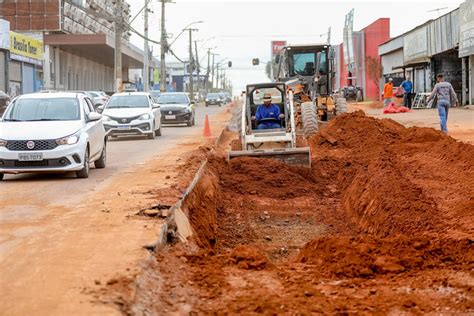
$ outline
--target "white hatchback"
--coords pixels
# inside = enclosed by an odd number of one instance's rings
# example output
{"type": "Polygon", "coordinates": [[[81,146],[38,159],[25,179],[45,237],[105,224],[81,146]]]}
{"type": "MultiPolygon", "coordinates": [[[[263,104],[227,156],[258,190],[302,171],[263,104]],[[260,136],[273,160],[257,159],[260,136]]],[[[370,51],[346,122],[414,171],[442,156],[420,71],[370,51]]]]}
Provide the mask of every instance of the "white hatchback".
{"type": "Polygon", "coordinates": [[[0,180],[8,173],[65,172],[74,171],[79,179],[89,177],[90,164],[94,162],[96,168],[105,168],[106,162],[106,140],[105,131],[101,120],[102,116],[94,110],[91,100],[82,93],[60,92],[62,93],[39,93],[22,95],[12,101],[9,105],[0,122],[0,180]]]}
{"type": "Polygon", "coordinates": [[[161,136],[161,118],[160,105],[154,102],[155,100],[150,93],[142,92],[126,92],[114,94],[107,102],[102,112],[104,126],[106,130],[107,136],[132,135],[144,135],[151,139],[155,138],[155,136],[161,136]]]}

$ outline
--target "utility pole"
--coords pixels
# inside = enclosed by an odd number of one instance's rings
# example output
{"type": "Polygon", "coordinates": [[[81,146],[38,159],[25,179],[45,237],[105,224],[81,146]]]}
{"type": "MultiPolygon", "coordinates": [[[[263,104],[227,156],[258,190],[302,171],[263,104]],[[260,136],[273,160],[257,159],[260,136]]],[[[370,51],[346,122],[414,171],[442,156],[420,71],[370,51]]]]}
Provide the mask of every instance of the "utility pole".
{"type": "Polygon", "coordinates": [[[211,89],[215,88],[214,87],[214,77],[215,61],[215,56],[219,54],[213,53],[212,54],[212,72],[211,77],[212,75],[211,85],[211,89]]]}
{"type": "Polygon", "coordinates": [[[160,91],[162,92],[166,92],[166,72],[165,55],[168,49],[167,44],[165,25],[165,4],[168,0],[160,0],[162,5],[161,6],[161,39],[160,44],[161,42],[160,61],[160,91]]]}
{"type": "Polygon", "coordinates": [[[194,41],[195,47],[195,56],[197,72],[197,91],[199,95],[200,85],[200,68],[198,52],[197,47],[197,41],[194,41]]]}
{"type": "Polygon", "coordinates": [[[115,10],[115,48],[114,52],[115,66],[115,92],[122,92],[122,52],[121,47],[122,43],[123,23],[123,19],[122,0],[117,0],[115,10]]]}
{"type": "Polygon", "coordinates": [[[144,43],[144,63],[143,78],[143,88],[145,92],[149,92],[149,82],[150,84],[149,75],[149,55],[148,34],[148,0],[143,0],[145,1],[144,16],[144,38],[145,36],[144,43]]]}
{"type": "Polygon", "coordinates": [[[219,89],[219,65],[220,67],[219,62],[216,67],[216,88],[219,89]]]}
{"type": "Polygon", "coordinates": [[[206,80],[205,86],[206,92],[207,93],[209,93],[209,84],[210,68],[210,48],[208,48],[208,53],[207,51],[208,58],[207,63],[206,80]]]}
{"type": "Polygon", "coordinates": [[[186,30],[190,31],[189,32],[189,58],[190,64],[189,68],[190,72],[189,77],[189,91],[191,100],[194,100],[193,82],[194,62],[192,50],[192,33],[193,31],[197,31],[197,29],[190,28],[186,30]]]}

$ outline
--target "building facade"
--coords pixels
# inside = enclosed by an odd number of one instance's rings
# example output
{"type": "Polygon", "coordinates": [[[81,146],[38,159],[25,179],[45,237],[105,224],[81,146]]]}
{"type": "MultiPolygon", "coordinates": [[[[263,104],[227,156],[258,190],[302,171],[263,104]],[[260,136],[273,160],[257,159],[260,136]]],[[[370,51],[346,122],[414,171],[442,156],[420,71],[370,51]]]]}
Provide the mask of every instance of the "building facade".
{"type": "Polygon", "coordinates": [[[353,52],[351,52],[353,60],[353,65],[349,66],[346,62],[344,56],[344,42],[336,47],[336,77],[335,88],[340,89],[350,85],[361,87],[365,98],[376,100],[379,96],[379,69],[380,59],[378,50],[378,46],[390,38],[390,19],[386,18],[380,18],[361,30],[352,33],[352,40],[353,52]]]}
{"type": "Polygon", "coordinates": [[[427,22],[395,38],[389,40],[379,45],[378,51],[381,59],[381,65],[383,69],[383,77],[379,88],[383,87],[382,83],[389,77],[395,78],[395,85],[408,76],[414,83],[414,92],[430,92],[436,82],[436,74],[442,73],[447,81],[451,83],[462,104],[473,104],[473,78],[474,68],[473,64],[474,46],[474,0],[467,0],[458,8],[436,19],[427,22]]]}
{"type": "MultiPolygon", "coordinates": [[[[114,24],[116,18],[115,11],[115,1],[111,0],[37,0],[33,1],[11,0],[4,3],[0,12],[0,17],[9,21],[11,30],[31,36],[43,42],[44,46],[43,63],[41,77],[44,89],[65,90],[101,90],[111,92],[115,91],[114,67],[115,35],[114,24]]],[[[122,35],[122,76],[124,84],[128,82],[128,69],[139,69],[143,67],[143,51],[129,43],[130,32],[124,31],[122,35]]],[[[125,1],[122,12],[126,23],[128,20],[129,6],[125,1]]],[[[151,61],[150,66],[155,66],[151,61]]]]}

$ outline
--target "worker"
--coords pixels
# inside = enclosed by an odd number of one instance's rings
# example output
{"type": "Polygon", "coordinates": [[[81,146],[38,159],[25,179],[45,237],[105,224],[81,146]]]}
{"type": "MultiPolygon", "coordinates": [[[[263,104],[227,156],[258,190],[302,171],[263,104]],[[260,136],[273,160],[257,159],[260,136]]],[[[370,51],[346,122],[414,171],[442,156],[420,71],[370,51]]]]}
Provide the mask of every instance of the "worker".
{"type": "Polygon", "coordinates": [[[409,75],[401,84],[400,86],[403,90],[404,96],[403,94],[404,106],[406,107],[410,109],[411,109],[412,101],[411,99],[412,95],[413,85],[411,81],[409,75]]]}
{"type": "Polygon", "coordinates": [[[447,134],[448,131],[447,128],[448,110],[450,106],[458,106],[458,101],[457,96],[452,86],[449,82],[444,81],[444,77],[443,74],[437,74],[437,82],[432,91],[430,96],[428,97],[427,101],[434,100],[437,106],[440,119],[440,127],[443,132],[447,134]]]}
{"type": "Polygon", "coordinates": [[[392,102],[393,92],[393,79],[391,78],[389,78],[387,83],[384,86],[384,92],[383,96],[384,100],[384,107],[386,107],[392,102]]]}
{"type": "Polygon", "coordinates": [[[255,118],[258,124],[257,129],[265,129],[280,128],[281,126],[279,122],[280,118],[284,118],[284,114],[281,114],[279,106],[271,103],[272,99],[271,94],[265,91],[263,98],[263,104],[259,105],[257,109],[255,118]],[[275,121],[263,122],[259,122],[264,119],[275,119],[275,121]]]}

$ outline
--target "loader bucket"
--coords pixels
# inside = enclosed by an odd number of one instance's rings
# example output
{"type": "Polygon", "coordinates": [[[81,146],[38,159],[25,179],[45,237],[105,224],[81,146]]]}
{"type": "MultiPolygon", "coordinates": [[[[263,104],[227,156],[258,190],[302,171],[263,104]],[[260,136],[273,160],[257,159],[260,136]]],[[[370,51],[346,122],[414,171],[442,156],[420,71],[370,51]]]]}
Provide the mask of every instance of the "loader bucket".
{"type": "Polygon", "coordinates": [[[299,166],[307,168],[311,168],[311,162],[310,147],[305,147],[303,148],[285,148],[267,149],[255,150],[233,151],[229,151],[229,160],[240,157],[257,157],[264,158],[275,159],[290,165],[299,166]]]}

